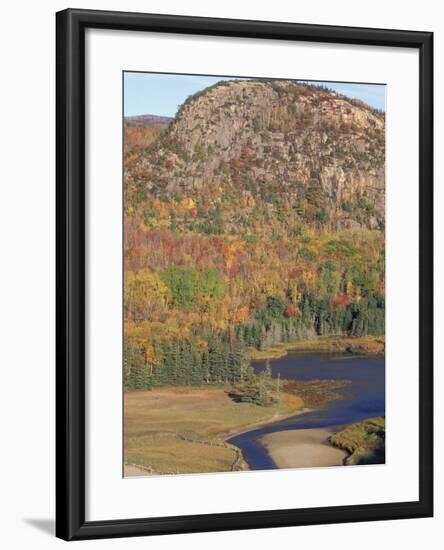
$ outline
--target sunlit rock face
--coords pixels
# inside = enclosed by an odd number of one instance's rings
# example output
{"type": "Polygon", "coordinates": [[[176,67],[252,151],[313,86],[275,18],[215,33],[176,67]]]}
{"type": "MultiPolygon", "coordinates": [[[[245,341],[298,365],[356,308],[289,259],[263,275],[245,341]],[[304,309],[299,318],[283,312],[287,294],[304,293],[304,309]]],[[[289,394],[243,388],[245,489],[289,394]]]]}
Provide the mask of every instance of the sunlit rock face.
{"type": "Polygon", "coordinates": [[[385,187],[385,116],[356,99],[352,100],[326,89],[288,81],[245,80],[221,82],[189,98],[155,143],[141,152],[125,173],[126,196],[129,204],[137,195],[137,209],[143,209],[143,200],[178,198],[185,212],[189,204],[190,220],[219,206],[226,230],[236,232],[258,215],[277,220],[323,227],[331,231],[359,228],[384,229],[385,187]]]}

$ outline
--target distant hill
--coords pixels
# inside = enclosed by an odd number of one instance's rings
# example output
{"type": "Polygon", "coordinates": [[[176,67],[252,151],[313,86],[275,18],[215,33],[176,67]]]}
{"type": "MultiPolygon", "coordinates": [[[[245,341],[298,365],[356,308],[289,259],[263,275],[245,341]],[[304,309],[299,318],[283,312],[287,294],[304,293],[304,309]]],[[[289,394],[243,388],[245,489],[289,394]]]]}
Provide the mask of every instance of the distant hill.
{"type": "MultiPolygon", "coordinates": [[[[196,204],[197,211],[182,218],[178,211],[175,220],[195,231],[208,221],[208,212],[217,208],[217,215],[227,232],[236,233],[247,232],[253,221],[260,218],[287,228],[299,224],[328,228],[332,231],[357,228],[383,229],[385,216],[385,116],[361,101],[350,99],[325,88],[289,81],[250,80],[221,82],[194,95],[187,100],[157,140],[130,161],[126,175],[127,204],[134,206],[140,213],[152,211],[152,198],[159,198],[168,202],[180,196],[196,204]]],[[[168,118],[148,115],[126,119],[129,124],[165,123],[168,118]]]]}
{"type": "Polygon", "coordinates": [[[130,116],[124,117],[125,124],[128,125],[144,126],[151,127],[168,124],[172,119],[171,117],[162,116],[150,114],[140,115],[130,116]]]}

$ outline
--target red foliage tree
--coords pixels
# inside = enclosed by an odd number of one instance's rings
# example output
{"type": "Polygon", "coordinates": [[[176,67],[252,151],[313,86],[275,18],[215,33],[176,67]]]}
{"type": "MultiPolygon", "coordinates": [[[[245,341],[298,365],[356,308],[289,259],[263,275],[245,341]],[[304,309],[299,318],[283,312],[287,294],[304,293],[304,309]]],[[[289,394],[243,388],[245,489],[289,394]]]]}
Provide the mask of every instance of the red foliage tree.
{"type": "Polygon", "coordinates": [[[294,305],[290,304],[286,306],[286,308],[284,313],[287,318],[291,318],[296,316],[297,312],[297,311],[294,305]]]}
{"type": "Polygon", "coordinates": [[[350,299],[348,295],[346,293],[342,293],[335,299],[333,303],[333,307],[336,309],[344,308],[345,307],[350,303],[350,299]]]}

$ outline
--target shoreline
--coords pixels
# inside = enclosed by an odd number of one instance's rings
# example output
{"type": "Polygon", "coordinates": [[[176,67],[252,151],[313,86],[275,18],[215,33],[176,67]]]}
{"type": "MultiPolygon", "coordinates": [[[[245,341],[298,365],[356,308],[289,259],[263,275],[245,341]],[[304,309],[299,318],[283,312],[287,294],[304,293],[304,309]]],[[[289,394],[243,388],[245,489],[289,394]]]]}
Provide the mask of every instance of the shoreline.
{"type": "MultiPolygon", "coordinates": [[[[177,455],[177,448],[181,453],[187,452],[192,463],[193,460],[200,465],[204,459],[209,465],[205,471],[253,470],[246,459],[242,447],[230,442],[230,440],[261,428],[270,427],[289,418],[295,418],[311,411],[316,411],[322,403],[312,402],[298,387],[285,391],[289,398],[268,413],[265,408],[259,413],[259,408],[250,411],[248,407],[229,401],[225,403],[226,387],[208,387],[160,388],[157,392],[131,392],[136,414],[143,415],[142,420],[149,421],[150,429],[153,430],[151,407],[146,408],[148,403],[155,400],[155,410],[168,410],[163,414],[173,427],[177,421],[173,413],[178,408],[190,415],[185,418],[194,424],[187,428],[184,438],[172,431],[167,433],[164,423],[161,426],[161,438],[156,440],[159,451],[164,453],[170,470],[163,473],[197,473],[191,469],[182,472],[177,460],[169,459],[177,455]],[[228,448],[235,454],[234,461],[220,469],[216,463],[229,461],[228,448]],[[219,409],[223,409],[224,419],[227,413],[226,430],[221,430],[219,409]],[[204,447],[195,450],[195,445],[205,445],[214,448],[214,451],[204,447]],[[197,415],[198,411],[205,412],[205,419],[201,415],[197,415]],[[171,455],[171,449],[175,450],[176,455],[171,455]]],[[[350,454],[329,444],[327,440],[333,434],[333,431],[326,432],[315,428],[290,430],[284,426],[276,428],[276,430],[256,438],[265,453],[267,453],[278,468],[318,467],[343,465],[344,459],[350,454]]],[[[126,457],[125,469],[133,470],[132,475],[150,475],[157,473],[160,465],[159,459],[153,460],[154,464],[145,460],[139,462],[139,452],[136,448],[132,456],[126,457]]],[[[289,351],[288,347],[302,351],[326,351],[320,347],[337,345],[338,338],[323,338],[290,344],[284,351],[285,354],[289,351]],[[310,347],[314,342],[316,349],[310,347]]],[[[353,342],[353,349],[358,349],[363,344],[363,339],[339,338],[342,347],[353,342]]],[[[332,398],[315,385],[313,391],[324,396],[328,402],[332,398]]],[[[379,339],[379,345],[383,345],[383,339],[379,339]]],[[[376,339],[370,338],[373,343],[376,339]]],[[[156,415],[154,420],[159,421],[156,415]]]]}
{"type": "Polygon", "coordinates": [[[305,408],[305,407],[300,410],[296,410],[289,414],[277,414],[272,418],[268,421],[260,421],[244,427],[241,431],[234,431],[226,436],[223,440],[226,445],[233,447],[240,456],[242,460],[242,470],[247,471],[253,471],[245,457],[242,449],[234,444],[229,442],[229,438],[230,439],[249,432],[259,428],[267,426],[279,421],[288,419],[311,411],[314,409],[305,408]]]}
{"type": "Polygon", "coordinates": [[[290,351],[311,352],[340,353],[347,353],[352,357],[358,355],[377,355],[385,353],[385,337],[371,336],[356,337],[338,336],[319,336],[319,337],[307,339],[295,342],[281,343],[262,351],[251,348],[247,351],[247,358],[251,361],[255,361],[279,359],[286,356],[290,351]]]}
{"type": "MultiPolygon", "coordinates": [[[[224,435],[220,438],[224,444],[233,447],[237,453],[241,456],[243,465],[242,471],[252,471],[241,449],[228,441],[229,439],[268,425],[312,411],[314,409],[304,408],[303,409],[294,411],[288,414],[276,414],[271,419],[259,421],[245,426],[239,431],[235,430],[224,435]]],[[[135,477],[157,475],[165,475],[172,474],[172,472],[156,472],[153,468],[133,463],[124,462],[123,466],[124,470],[124,477],[135,477]]],[[[187,476],[191,474],[183,474],[187,476]]]]}
{"type": "MultiPolygon", "coordinates": [[[[284,420],[310,412],[314,410],[305,407],[298,411],[297,410],[290,414],[275,415],[275,417],[269,421],[262,422],[258,422],[246,427],[240,431],[236,431],[230,434],[224,439],[224,443],[231,446],[235,448],[242,458],[243,468],[244,471],[253,471],[245,457],[243,452],[241,448],[229,442],[229,438],[230,439],[249,432],[259,428],[267,426],[279,421],[284,420]]],[[[260,444],[263,445],[263,444],[260,437],[259,440],[260,444]]],[[[274,461],[273,457],[270,455],[273,461],[274,461]]],[[[276,433],[283,433],[281,432],[273,432],[276,433]]]]}
{"type": "Polygon", "coordinates": [[[346,451],[338,448],[329,443],[328,438],[335,433],[333,430],[328,428],[311,428],[307,429],[288,430],[267,434],[259,438],[259,441],[279,469],[324,467],[344,466],[346,459],[349,455],[346,451]]]}
{"type": "Polygon", "coordinates": [[[288,414],[277,414],[269,420],[261,421],[246,426],[239,431],[228,432],[224,440],[224,442],[234,446],[236,446],[228,442],[228,439],[238,436],[253,430],[273,424],[282,420],[285,420],[308,412],[312,412],[314,409],[304,407],[300,410],[296,410],[288,414]]]}
{"type": "Polygon", "coordinates": [[[304,412],[302,399],[295,395],[282,392],[282,401],[270,407],[258,407],[252,404],[236,402],[230,395],[231,389],[227,387],[177,387],[129,392],[125,395],[125,442],[124,475],[129,477],[144,475],[215,472],[244,470],[248,468],[241,449],[227,441],[238,434],[250,431],[262,426],[277,422],[304,412]],[[139,434],[142,428],[146,431],[141,438],[139,434]]]}

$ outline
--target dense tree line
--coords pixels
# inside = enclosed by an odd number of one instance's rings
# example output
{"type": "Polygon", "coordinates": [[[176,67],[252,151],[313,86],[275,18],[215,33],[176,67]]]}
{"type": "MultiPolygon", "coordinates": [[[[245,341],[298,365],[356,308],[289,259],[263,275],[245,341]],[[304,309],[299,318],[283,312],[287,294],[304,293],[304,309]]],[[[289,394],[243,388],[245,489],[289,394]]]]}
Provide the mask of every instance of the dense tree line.
{"type": "MultiPolygon", "coordinates": [[[[245,382],[247,394],[254,393],[257,397],[261,395],[259,382],[252,371],[245,357],[247,348],[265,349],[271,345],[299,340],[305,336],[322,335],[340,335],[353,336],[380,335],[384,333],[385,310],[383,297],[371,295],[345,305],[308,295],[304,295],[299,306],[301,315],[295,316],[296,308],[277,297],[269,298],[266,308],[257,312],[252,322],[237,325],[234,331],[227,330],[204,334],[203,341],[195,338],[154,341],[153,353],[149,355],[144,343],[136,343],[130,338],[125,339],[124,359],[125,363],[125,386],[129,389],[138,389],[169,385],[185,385],[198,386],[204,384],[232,385],[245,382]]],[[[184,295],[190,298],[191,292],[188,287],[184,295]]]]}
{"type": "Polygon", "coordinates": [[[279,298],[274,297],[270,299],[267,308],[256,313],[254,322],[236,327],[236,333],[240,342],[246,346],[262,349],[274,344],[301,340],[306,336],[325,336],[329,335],[350,336],[383,335],[385,330],[385,302],[382,296],[371,294],[355,302],[337,305],[336,301],[304,294],[297,310],[291,305],[286,305],[284,301],[279,298]],[[299,316],[295,316],[296,311],[300,312],[299,316]]]}
{"type": "Polygon", "coordinates": [[[165,340],[156,345],[154,361],[149,359],[143,345],[136,346],[126,339],[124,352],[125,370],[125,387],[133,389],[137,389],[168,385],[185,385],[198,386],[204,384],[231,385],[245,381],[250,367],[245,359],[245,349],[238,343],[230,344],[225,341],[227,334],[220,334],[218,339],[215,334],[207,343],[207,347],[203,350],[196,340],[177,340],[169,341],[165,340]]]}

